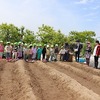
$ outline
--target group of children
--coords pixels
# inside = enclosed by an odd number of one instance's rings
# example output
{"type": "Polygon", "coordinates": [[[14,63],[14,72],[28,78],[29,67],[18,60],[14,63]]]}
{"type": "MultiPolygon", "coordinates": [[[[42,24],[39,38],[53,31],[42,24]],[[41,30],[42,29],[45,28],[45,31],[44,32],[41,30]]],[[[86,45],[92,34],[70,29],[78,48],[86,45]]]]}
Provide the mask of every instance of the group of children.
{"type": "Polygon", "coordinates": [[[44,62],[53,61],[57,61],[58,59],[58,53],[60,56],[60,60],[63,61],[65,60],[66,61],[68,57],[65,56],[69,56],[65,54],[68,54],[68,49],[65,49],[65,48],[63,45],[60,49],[58,45],[59,44],[52,45],[48,45],[44,44],[44,45],[39,44],[37,45],[36,43],[32,44],[28,44],[24,43],[24,44],[21,42],[17,42],[13,43],[7,42],[5,46],[3,45],[3,41],[0,41],[0,58],[1,60],[4,56],[5,57],[7,61],[17,61],[19,59],[24,59],[26,61],[30,62],[34,62],[36,60],[42,60],[44,62]]]}

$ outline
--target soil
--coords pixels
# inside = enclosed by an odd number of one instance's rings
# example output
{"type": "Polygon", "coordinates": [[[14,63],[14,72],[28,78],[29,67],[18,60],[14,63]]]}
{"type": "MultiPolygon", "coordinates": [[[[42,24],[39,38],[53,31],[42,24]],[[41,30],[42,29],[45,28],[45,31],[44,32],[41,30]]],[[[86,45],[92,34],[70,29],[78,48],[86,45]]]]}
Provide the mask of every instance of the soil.
{"type": "Polygon", "coordinates": [[[59,62],[61,61],[54,62],[50,62],[44,63],[41,61],[37,61],[33,63],[28,63],[22,60],[17,61],[12,63],[5,60],[0,60],[0,100],[100,100],[100,71],[99,69],[95,69],[86,65],[74,62],[59,62]]]}

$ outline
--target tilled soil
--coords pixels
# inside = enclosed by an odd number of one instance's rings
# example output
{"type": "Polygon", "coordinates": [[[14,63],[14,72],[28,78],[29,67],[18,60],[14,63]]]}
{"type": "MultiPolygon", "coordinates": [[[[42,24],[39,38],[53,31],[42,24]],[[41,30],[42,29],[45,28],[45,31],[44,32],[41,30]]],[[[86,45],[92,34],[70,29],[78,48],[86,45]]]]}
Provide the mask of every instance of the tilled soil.
{"type": "Polygon", "coordinates": [[[3,61],[0,61],[0,100],[100,100],[100,70],[95,69],[87,66],[88,65],[84,65],[74,62],[62,62],[58,61],[56,62],[52,62],[44,63],[40,61],[37,61],[33,63],[28,63],[22,60],[20,60],[16,62],[10,63],[12,62],[6,62],[5,60],[1,60],[3,61]]]}

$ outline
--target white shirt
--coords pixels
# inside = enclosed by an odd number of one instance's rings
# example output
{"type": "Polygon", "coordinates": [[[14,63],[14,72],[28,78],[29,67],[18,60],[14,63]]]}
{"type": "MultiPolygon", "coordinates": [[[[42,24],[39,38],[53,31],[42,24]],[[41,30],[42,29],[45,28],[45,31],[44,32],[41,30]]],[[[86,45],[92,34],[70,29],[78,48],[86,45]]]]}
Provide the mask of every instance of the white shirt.
{"type": "Polygon", "coordinates": [[[93,52],[93,56],[96,56],[96,51],[98,46],[96,45],[93,52]]]}

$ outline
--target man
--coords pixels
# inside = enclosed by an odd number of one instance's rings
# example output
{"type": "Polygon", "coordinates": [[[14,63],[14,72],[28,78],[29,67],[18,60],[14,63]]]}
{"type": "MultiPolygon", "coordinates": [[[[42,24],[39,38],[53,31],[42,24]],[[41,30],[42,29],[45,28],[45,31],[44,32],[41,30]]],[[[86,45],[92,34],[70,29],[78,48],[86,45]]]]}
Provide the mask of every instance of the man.
{"type": "Polygon", "coordinates": [[[76,62],[79,62],[80,53],[82,48],[82,45],[81,45],[79,40],[77,40],[76,43],[74,50],[75,54],[75,58],[76,62]]]}
{"type": "Polygon", "coordinates": [[[94,65],[97,70],[98,66],[98,61],[100,54],[100,44],[98,40],[96,42],[96,46],[95,46],[93,54],[94,58],[94,65]]]}

